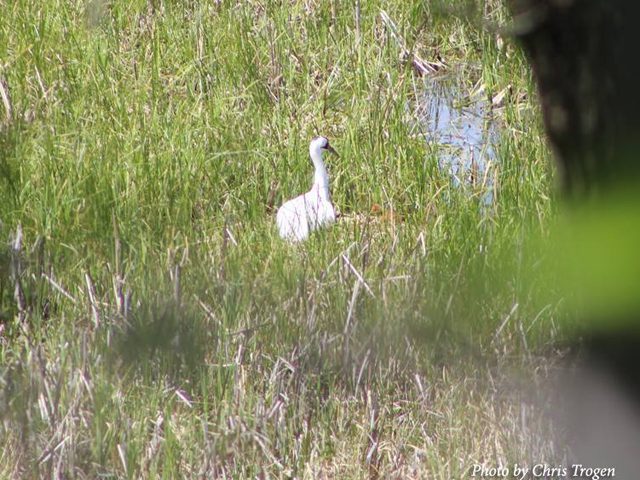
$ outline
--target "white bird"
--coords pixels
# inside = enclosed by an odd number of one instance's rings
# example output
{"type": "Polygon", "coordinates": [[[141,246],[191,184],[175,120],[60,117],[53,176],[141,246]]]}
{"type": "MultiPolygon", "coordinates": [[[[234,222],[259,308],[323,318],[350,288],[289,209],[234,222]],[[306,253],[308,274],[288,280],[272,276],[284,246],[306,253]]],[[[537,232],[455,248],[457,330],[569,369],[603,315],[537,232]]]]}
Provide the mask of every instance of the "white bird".
{"type": "Polygon", "coordinates": [[[309,153],[315,167],[314,182],[310,191],[286,202],[278,209],[276,216],[276,222],[281,238],[291,241],[301,241],[306,239],[312,231],[333,223],[336,217],[335,210],[330,198],[329,177],[323,162],[323,152],[327,150],[338,156],[337,152],[330,145],[327,139],[321,136],[311,140],[309,147],[309,153]]]}

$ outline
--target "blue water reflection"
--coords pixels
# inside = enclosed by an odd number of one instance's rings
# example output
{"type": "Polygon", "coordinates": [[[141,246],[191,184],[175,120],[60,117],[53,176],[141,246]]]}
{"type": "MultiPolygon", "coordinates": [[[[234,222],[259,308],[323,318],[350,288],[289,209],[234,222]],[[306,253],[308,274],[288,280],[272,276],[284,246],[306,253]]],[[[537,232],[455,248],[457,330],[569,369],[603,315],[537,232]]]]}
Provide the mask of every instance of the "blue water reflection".
{"type": "Polygon", "coordinates": [[[451,174],[453,183],[458,186],[463,185],[472,186],[479,191],[484,204],[489,205],[493,200],[493,171],[497,158],[496,149],[499,139],[499,133],[492,110],[491,105],[482,89],[477,89],[471,94],[467,93],[457,80],[448,76],[430,77],[425,82],[424,89],[415,107],[416,125],[432,147],[436,148],[440,166],[451,174]]]}

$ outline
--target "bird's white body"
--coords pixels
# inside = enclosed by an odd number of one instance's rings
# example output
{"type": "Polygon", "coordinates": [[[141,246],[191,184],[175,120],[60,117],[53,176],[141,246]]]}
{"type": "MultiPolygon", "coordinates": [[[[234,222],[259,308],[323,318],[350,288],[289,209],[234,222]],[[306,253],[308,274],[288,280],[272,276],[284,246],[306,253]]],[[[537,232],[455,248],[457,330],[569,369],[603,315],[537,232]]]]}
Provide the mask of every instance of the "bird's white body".
{"type": "Polygon", "coordinates": [[[279,232],[281,238],[293,241],[300,241],[304,240],[309,236],[310,232],[335,221],[335,210],[330,200],[328,200],[328,189],[324,189],[326,193],[315,186],[308,192],[284,203],[278,210],[276,220],[279,232]]]}
{"type": "Polygon", "coordinates": [[[291,241],[301,241],[306,239],[312,231],[328,225],[334,222],[336,217],[335,210],[330,198],[329,177],[323,162],[323,151],[328,149],[333,151],[324,137],[319,137],[310,142],[309,153],[315,167],[314,182],[310,191],[286,202],[277,210],[276,222],[281,238],[291,241]]]}

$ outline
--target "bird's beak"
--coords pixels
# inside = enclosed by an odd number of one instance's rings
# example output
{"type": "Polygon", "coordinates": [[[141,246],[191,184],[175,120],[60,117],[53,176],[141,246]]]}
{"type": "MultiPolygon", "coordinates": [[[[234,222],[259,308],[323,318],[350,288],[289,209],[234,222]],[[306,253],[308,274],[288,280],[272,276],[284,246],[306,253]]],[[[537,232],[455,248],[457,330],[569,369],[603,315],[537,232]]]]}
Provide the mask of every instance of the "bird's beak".
{"type": "Polygon", "coordinates": [[[326,148],[329,151],[333,154],[340,158],[340,156],[336,150],[330,145],[327,145],[326,148]]]}

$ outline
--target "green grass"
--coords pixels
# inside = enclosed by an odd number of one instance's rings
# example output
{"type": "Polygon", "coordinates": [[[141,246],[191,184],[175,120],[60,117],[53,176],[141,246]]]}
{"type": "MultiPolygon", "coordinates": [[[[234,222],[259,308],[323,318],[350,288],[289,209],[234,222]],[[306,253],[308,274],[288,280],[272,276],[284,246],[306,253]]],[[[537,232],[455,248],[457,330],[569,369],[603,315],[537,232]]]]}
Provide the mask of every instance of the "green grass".
{"type": "Polygon", "coordinates": [[[463,478],[474,463],[557,462],[565,452],[554,449],[551,429],[537,405],[510,388],[512,366],[537,379],[549,365],[543,356],[561,336],[552,325],[557,305],[540,305],[538,290],[546,288],[529,275],[539,259],[523,248],[528,239],[546,231],[554,215],[553,182],[530,74],[521,51],[509,41],[500,47],[495,33],[478,27],[483,20],[502,25],[508,18],[498,1],[488,1],[477,11],[445,14],[428,1],[363,2],[358,23],[355,6],[345,2],[79,2],[26,2],[0,2],[0,78],[10,99],[11,115],[0,106],[0,238],[8,240],[22,227],[20,278],[25,302],[16,301],[11,249],[0,251],[0,476],[7,478],[267,478],[463,478]],[[401,50],[380,19],[380,7],[395,21],[408,47],[426,61],[440,56],[469,89],[481,80],[489,97],[511,86],[500,115],[499,165],[494,167],[495,208],[481,208],[482,185],[457,188],[438,166],[438,153],[410,128],[407,106],[415,104],[423,80],[400,59],[401,50]],[[309,188],[312,171],[306,154],[309,139],[324,133],[342,155],[329,163],[334,203],[348,217],[299,246],[279,240],[267,201],[275,193],[275,205],[309,188]],[[367,216],[374,202],[405,217],[403,221],[387,222],[367,216]],[[96,291],[92,310],[86,274],[96,291]]]}

